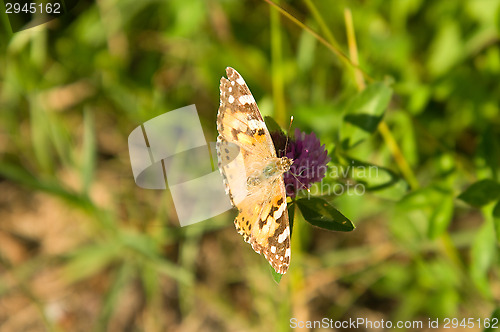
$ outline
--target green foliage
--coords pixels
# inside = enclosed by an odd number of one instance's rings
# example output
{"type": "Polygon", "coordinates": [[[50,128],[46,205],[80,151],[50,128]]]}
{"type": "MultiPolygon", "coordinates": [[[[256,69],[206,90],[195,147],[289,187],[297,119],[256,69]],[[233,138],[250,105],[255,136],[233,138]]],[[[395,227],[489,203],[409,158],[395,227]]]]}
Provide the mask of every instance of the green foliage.
{"type": "Polygon", "coordinates": [[[496,308],[495,310],[490,317],[489,326],[484,326],[486,327],[482,330],[485,332],[491,332],[497,330],[500,325],[500,308],[496,308]]]}
{"type": "Polygon", "coordinates": [[[495,206],[493,210],[493,219],[494,225],[497,241],[497,243],[500,243],[500,200],[495,206]]]}
{"type": "Polygon", "coordinates": [[[345,232],[354,230],[354,226],[351,221],[326,201],[324,199],[317,197],[310,197],[308,198],[302,198],[297,200],[296,203],[306,221],[315,226],[332,231],[340,231],[345,232]]]}
{"type": "Polygon", "coordinates": [[[356,145],[361,142],[375,132],[389,104],[392,94],[392,90],[384,84],[378,82],[370,85],[351,100],[344,113],[344,117],[340,131],[341,133],[341,142],[344,148],[347,149],[356,145]]]}
{"type": "Polygon", "coordinates": [[[269,269],[270,269],[273,280],[274,280],[278,285],[283,277],[283,275],[279,273],[277,273],[271,265],[269,265],[269,269]]]}
{"type": "Polygon", "coordinates": [[[268,116],[266,116],[265,115],[264,120],[269,131],[270,132],[282,132],[282,130],[281,128],[272,117],[268,116]]]}
{"type": "Polygon", "coordinates": [[[468,187],[464,192],[460,194],[459,198],[473,206],[479,207],[488,204],[489,202],[498,200],[500,197],[500,184],[495,181],[489,179],[485,179],[477,182],[468,187]]]}
{"type": "Polygon", "coordinates": [[[429,221],[429,238],[433,239],[437,238],[444,233],[452,220],[454,209],[454,203],[452,195],[443,195],[443,197],[438,201],[433,213],[432,214],[429,221]]]}

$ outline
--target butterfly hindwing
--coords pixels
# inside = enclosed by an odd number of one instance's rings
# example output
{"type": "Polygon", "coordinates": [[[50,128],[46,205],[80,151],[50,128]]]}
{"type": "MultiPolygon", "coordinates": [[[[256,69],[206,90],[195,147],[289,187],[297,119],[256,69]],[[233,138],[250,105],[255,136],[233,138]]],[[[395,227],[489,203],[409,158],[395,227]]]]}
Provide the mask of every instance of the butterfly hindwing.
{"type": "MultiPolygon", "coordinates": [[[[262,208],[252,233],[252,239],[251,244],[253,249],[257,252],[263,254],[277,272],[283,274],[287,271],[290,261],[291,252],[290,245],[290,233],[286,200],[284,188],[277,180],[270,190],[271,194],[269,200],[262,204],[262,208]],[[272,193],[280,192],[283,189],[282,195],[277,195],[272,193]]],[[[284,181],[280,178],[279,180],[284,181]]]]}

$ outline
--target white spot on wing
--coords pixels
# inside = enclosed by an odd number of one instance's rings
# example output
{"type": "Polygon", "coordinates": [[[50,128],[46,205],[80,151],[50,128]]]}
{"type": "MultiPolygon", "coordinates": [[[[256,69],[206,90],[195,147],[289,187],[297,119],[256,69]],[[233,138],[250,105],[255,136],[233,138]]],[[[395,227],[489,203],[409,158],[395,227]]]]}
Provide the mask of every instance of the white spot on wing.
{"type": "Polygon", "coordinates": [[[285,253],[285,257],[290,257],[291,253],[291,249],[289,248],[287,248],[285,253]]]}
{"type": "Polygon", "coordinates": [[[278,210],[275,211],[273,215],[273,217],[277,220],[281,217],[286,207],[286,203],[284,203],[286,202],[282,203],[278,210]]]}
{"type": "Polygon", "coordinates": [[[276,253],[276,247],[275,246],[271,246],[270,250],[272,253],[276,253]]]}
{"type": "Polygon", "coordinates": [[[228,101],[231,105],[234,101],[234,98],[231,94],[228,98],[228,101]]]}
{"type": "Polygon", "coordinates": [[[272,223],[268,221],[266,225],[264,225],[264,227],[262,229],[262,233],[264,233],[264,234],[269,232],[270,230],[271,224],[272,223]]]}
{"type": "Polygon", "coordinates": [[[236,82],[240,85],[245,85],[245,82],[242,77],[238,77],[236,80],[236,82]]]}
{"type": "Polygon", "coordinates": [[[246,104],[250,104],[255,103],[255,101],[252,95],[243,95],[239,97],[239,102],[244,105],[246,104]]]}
{"type": "Polygon", "coordinates": [[[265,128],[265,123],[262,121],[254,119],[252,119],[248,121],[248,125],[251,130],[255,130],[263,128],[265,128]]]}
{"type": "Polygon", "coordinates": [[[288,236],[289,232],[289,228],[287,227],[278,237],[278,243],[283,243],[288,236]]]}

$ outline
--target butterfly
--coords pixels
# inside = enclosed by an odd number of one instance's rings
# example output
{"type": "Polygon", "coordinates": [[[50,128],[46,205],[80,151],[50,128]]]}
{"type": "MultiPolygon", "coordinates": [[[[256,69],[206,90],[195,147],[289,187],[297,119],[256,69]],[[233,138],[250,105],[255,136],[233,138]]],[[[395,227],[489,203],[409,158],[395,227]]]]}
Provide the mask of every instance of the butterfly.
{"type": "Polygon", "coordinates": [[[263,254],[277,273],[285,274],[289,267],[291,255],[290,240],[290,231],[283,174],[289,170],[293,160],[286,157],[278,158],[271,136],[267,128],[253,96],[241,75],[234,68],[226,67],[227,79],[223,76],[220,81],[220,104],[217,117],[218,138],[216,143],[219,169],[232,205],[238,209],[238,214],[234,221],[238,233],[242,235],[245,241],[250,244],[255,252],[263,254]]]}

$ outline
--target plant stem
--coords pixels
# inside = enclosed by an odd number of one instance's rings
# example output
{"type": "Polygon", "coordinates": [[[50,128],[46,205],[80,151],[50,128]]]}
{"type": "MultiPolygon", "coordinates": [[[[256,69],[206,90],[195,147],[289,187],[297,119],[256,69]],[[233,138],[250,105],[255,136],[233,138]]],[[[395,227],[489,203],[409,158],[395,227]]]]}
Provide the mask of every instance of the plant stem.
{"type": "Polygon", "coordinates": [[[359,61],[358,55],[357,46],[355,35],[355,30],[353,25],[352,14],[349,8],[345,8],[344,13],[345,23],[346,21],[347,38],[349,50],[350,57],[352,62],[353,63],[358,66],[358,67],[354,69],[355,80],[359,91],[365,90],[366,85],[363,77],[363,73],[359,69],[359,61]]]}
{"type": "Polygon", "coordinates": [[[306,4],[311,12],[313,16],[319,25],[319,26],[325,35],[328,42],[336,48],[338,49],[340,48],[332,33],[323,19],[320,13],[312,1],[313,0],[304,0],[306,4]]]}
{"type": "MultiPolygon", "coordinates": [[[[401,151],[389,128],[383,120],[379,124],[378,129],[389,149],[402,174],[409,184],[412,189],[416,189],[420,186],[412,170],[401,151]]],[[[347,34],[347,38],[351,60],[356,66],[354,70],[355,80],[359,91],[365,90],[366,85],[364,79],[363,74],[359,69],[359,63],[357,47],[352,17],[350,9],[346,8],[344,12],[347,34]]]]}
{"type": "Polygon", "coordinates": [[[336,47],[331,44],[319,35],[306,25],[301,22],[278,5],[270,0],[263,0],[266,2],[277,10],[284,16],[297,25],[309,33],[330,50],[342,60],[346,64],[353,67],[357,68],[362,72],[364,77],[369,81],[373,81],[373,78],[372,78],[360,68],[356,65],[341,51],[336,47]]]}
{"type": "Polygon", "coordinates": [[[389,128],[385,122],[381,121],[378,127],[378,129],[389,149],[404,178],[405,178],[409,185],[412,190],[418,189],[420,187],[417,179],[412,170],[401,151],[389,128]]]}
{"type": "Polygon", "coordinates": [[[277,11],[270,11],[271,38],[272,71],[273,102],[274,100],[274,113],[276,121],[281,127],[286,123],[286,111],[284,93],[284,81],[282,67],[282,43],[280,17],[277,11]]]}

